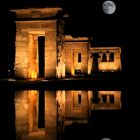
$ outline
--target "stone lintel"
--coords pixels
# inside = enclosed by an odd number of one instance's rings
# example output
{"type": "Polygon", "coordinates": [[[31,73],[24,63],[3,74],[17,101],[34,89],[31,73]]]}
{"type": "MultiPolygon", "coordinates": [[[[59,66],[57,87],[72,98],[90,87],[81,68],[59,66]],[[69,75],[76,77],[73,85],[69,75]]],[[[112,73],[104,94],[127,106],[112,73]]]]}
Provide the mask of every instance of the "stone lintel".
{"type": "Polygon", "coordinates": [[[88,42],[89,39],[86,37],[73,37],[70,35],[65,35],[65,41],[68,42],[88,42]]]}
{"type": "Polygon", "coordinates": [[[96,52],[105,51],[109,51],[107,50],[111,51],[112,49],[112,51],[117,50],[119,50],[121,54],[121,47],[118,47],[114,46],[112,47],[96,47],[90,48],[91,52],[96,52]]]}
{"type": "MultiPolygon", "coordinates": [[[[32,20],[28,20],[22,21],[24,20],[21,21],[17,20],[16,23],[22,23],[20,24],[29,23],[33,23],[34,22],[38,23],[42,22],[40,23],[45,23],[49,21],[50,22],[52,22],[52,20],[39,20],[41,19],[35,20],[34,20],[30,19],[32,20]]],[[[56,19],[53,20],[54,22],[56,19]]]]}
{"type": "Polygon", "coordinates": [[[12,9],[9,11],[14,12],[16,13],[16,17],[19,18],[39,18],[52,17],[56,16],[56,13],[60,10],[61,10],[63,9],[59,7],[51,8],[45,7],[47,8],[35,8],[21,9],[12,9]]]}
{"type": "MultiPolygon", "coordinates": [[[[29,20],[31,21],[16,21],[16,27],[17,25],[16,29],[19,30],[21,30],[23,32],[32,32],[33,34],[37,34],[34,32],[44,32],[45,30],[45,34],[47,32],[54,31],[55,33],[56,29],[56,20],[49,20],[43,21],[39,20],[37,21],[33,21],[29,20]]],[[[44,33],[40,33],[43,34],[44,36],[44,33]]]]}

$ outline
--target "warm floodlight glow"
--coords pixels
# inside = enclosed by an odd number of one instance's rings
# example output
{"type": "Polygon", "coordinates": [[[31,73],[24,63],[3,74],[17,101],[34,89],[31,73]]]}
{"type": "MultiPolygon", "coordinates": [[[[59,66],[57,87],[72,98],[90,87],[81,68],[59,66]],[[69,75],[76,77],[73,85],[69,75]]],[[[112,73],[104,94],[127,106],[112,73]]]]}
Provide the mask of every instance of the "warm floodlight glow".
{"type": "Polygon", "coordinates": [[[121,109],[121,91],[98,91],[98,93],[95,93],[93,92],[94,97],[93,95],[93,102],[91,106],[91,109],[94,110],[108,110],[121,109]],[[95,103],[95,99],[97,99],[96,101],[95,103]]]}
{"type": "Polygon", "coordinates": [[[101,62],[103,63],[99,63],[99,70],[106,71],[115,71],[120,70],[119,64],[115,62],[101,62]]]}
{"type": "Polygon", "coordinates": [[[37,72],[33,70],[31,70],[30,75],[31,73],[30,77],[33,78],[37,78],[37,72]]]}
{"type": "Polygon", "coordinates": [[[34,45],[34,35],[33,34],[29,34],[29,78],[37,78],[37,47],[38,46],[34,45]]]}
{"type": "Polygon", "coordinates": [[[29,93],[29,132],[33,132],[33,131],[37,130],[38,126],[37,127],[38,122],[37,119],[38,121],[37,113],[38,115],[37,109],[38,111],[38,106],[37,108],[38,104],[37,105],[38,98],[38,94],[36,93],[39,93],[35,90],[30,90],[29,93]]]}

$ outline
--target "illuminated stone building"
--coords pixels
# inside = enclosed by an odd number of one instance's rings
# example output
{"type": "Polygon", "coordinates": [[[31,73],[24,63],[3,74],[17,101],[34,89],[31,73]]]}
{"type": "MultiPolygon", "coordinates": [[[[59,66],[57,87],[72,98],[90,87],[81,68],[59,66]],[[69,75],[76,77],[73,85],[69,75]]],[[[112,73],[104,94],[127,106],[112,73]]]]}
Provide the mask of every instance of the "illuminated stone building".
{"type": "Polygon", "coordinates": [[[66,35],[65,38],[65,62],[66,66],[65,67],[66,75],[73,75],[71,76],[78,75],[87,75],[88,67],[88,54],[90,43],[87,37],[77,37],[75,38],[69,35],[66,35]]]}
{"type": "Polygon", "coordinates": [[[89,72],[91,73],[99,71],[104,72],[110,72],[121,71],[121,48],[119,47],[92,47],[94,48],[90,48],[91,57],[90,58],[89,72]]]}
{"type": "MultiPolygon", "coordinates": [[[[84,126],[84,130],[79,135],[85,139],[91,139],[96,140],[96,135],[98,140],[104,138],[117,139],[121,138],[128,123],[125,122],[128,115],[125,110],[128,107],[126,97],[128,93],[127,77],[127,48],[125,45],[125,40],[121,40],[126,37],[123,31],[123,37],[118,35],[119,31],[114,30],[115,25],[111,22],[114,28],[107,28],[106,24],[102,26],[102,22],[93,15],[94,20],[93,25],[90,21],[91,15],[90,9],[86,12],[82,8],[82,14],[77,7],[78,2],[74,7],[78,10],[78,13],[70,13],[75,16],[69,21],[74,23],[66,26],[69,17],[66,15],[61,7],[28,8],[20,9],[12,9],[1,14],[1,22],[3,26],[1,26],[0,61],[1,68],[0,69],[1,94],[0,98],[1,116],[0,123],[1,137],[5,136],[5,140],[8,136],[12,139],[21,140],[66,140],[61,138],[64,131],[69,129],[77,132],[79,127],[84,126]],[[81,27],[76,28],[81,22],[83,31],[82,30],[79,37],[77,33],[81,27]],[[85,17],[88,12],[90,18],[85,17]],[[110,30],[111,37],[107,35],[110,30]],[[93,34],[95,30],[95,39],[93,34]],[[109,137],[114,134],[115,137],[109,137]],[[110,38],[114,40],[107,40],[110,38]],[[86,135],[84,138],[82,134],[86,135]],[[88,23],[90,26],[87,28],[88,23]],[[74,26],[69,28],[70,25],[74,26]],[[80,14],[80,17],[76,17],[80,14]],[[102,31],[104,33],[100,35],[102,31]],[[90,131],[87,133],[84,131],[90,131]],[[77,20],[79,20],[77,25],[77,20]],[[98,28],[94,30],[97,26],[98,28]]],[[[67,138],[74,140],[75,136],[71,138],[71,130],[67,138]]],[[[67,6],[71,7],[74,5],[70,6],[67,2],[67,6]]],[[[109,24],[109,18],[107,18],[109,24]]]]}
{"type": "MultiPolygon", "coordinates": [[[[86,37],[74,37],[71,35],[64,35],[65,16],[63,13],[61,8],[31,8],[27,9],[22,9],[10,10],[16,13],[16,30],[15,53],[15,78],[31,79],[44,78],[42,79],[57,78],[63,78],[80,76],[84,77],[88,76],[92,76],[92,74],[99,72],[113,72],[122,70],[121,63],[121,47],[117,46],[107,47],[99,47],[91,46],[90,38],[86,37]]],[[[88,123],[90,116],[90,112],[93,110],[121,110],[121,91],[93,91],[89,90],[85,91],[79,90],[61,90],[56,91],[42,90],[23,90],[15,92],[15,112],[16,120],[15,118],[17,140],[27,139],[30,137],[36,137],[36,139],[40,139],[41,136],[43,140],[47,137],[48,140],[57,140],[58,134],[62,132],[64,127],[73,123],[73,122],[84,123],[88,123]],[[42,101],[39,99],[43,99],[42,101]]]]}
{"type": "Polygon", "coordinates": [[[89,38],[85,37],[73,37],[70,35],[64,35],[64,26],[65,22],[64,18],[65,16],[63,13],[61,8],[30,8],[28,9],[23,9],[11,10],[12,12],[16,12],[16,36],[15,71],[15,77],[20,78],[28,79],[35,78],[64,78],[67,76],[86,75],[90,75],[94,72],[103,71],[111,72],[110,71],[121,71],[121,47],[95,47],[90,44],[89,38]]]}
{"type": "Polygon", "coordinates": [[[59,67],[58,63],[60,62],[60,58],[62,62],[63,60],[59,57],[61,57],[61,52],[59,51],[63,48],[64,42],[64,34],[63,36],[64,28],[64,22],[62,18],[62,15],[60,10],[63,10],[60,8],[42,8],[40,9],[34,8],[29,9],[31,8],[27,9],[11,10],[16,12],[16,18],[17,16],[16,25],[16,45],[15,66],[15,76],[18,77],[27,79],[34,78],[51,78],[56,77],[56,68],[59,67]]]}

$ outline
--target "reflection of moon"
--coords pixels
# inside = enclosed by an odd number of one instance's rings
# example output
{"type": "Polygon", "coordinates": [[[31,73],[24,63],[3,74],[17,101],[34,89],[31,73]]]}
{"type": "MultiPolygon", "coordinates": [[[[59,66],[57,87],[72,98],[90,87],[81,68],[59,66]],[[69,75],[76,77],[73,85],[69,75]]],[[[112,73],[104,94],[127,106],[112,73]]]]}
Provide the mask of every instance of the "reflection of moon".
{"type": "Polygon", "coordinates": [[[103,11],[105,12],[103,13],[109,14],[113,14],[115,12],[116,8],[116,6],[114,2],[112,1],[108,1],[110,0],[106,1],[105,1],[102,6],[103,11]]]}
{"type": "Polygon", "coordinates": [[[107,138],[103,138],[100,140],[112,140],[108,138],[107,138]]]}

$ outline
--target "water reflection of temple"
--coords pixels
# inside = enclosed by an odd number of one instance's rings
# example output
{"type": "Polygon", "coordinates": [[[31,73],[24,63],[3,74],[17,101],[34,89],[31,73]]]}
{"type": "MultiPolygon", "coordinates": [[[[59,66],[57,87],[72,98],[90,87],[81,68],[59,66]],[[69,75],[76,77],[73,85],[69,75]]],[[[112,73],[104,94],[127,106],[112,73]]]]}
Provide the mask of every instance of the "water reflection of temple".
{"type": "Polygon", "coordinates": [[[34,90],[21,90],[15,92],[15,99],[16,121],[16,129],[17,139],[27,139],[33,137],[44,139],[46,138],[49,140],[49,139],[53,140],[57,139],[58,135],[63,131],[64,127],[73,123],[73,122],[82,123],[88,123],[88,122],[90,118],[90,113],[95,110],[120,110],[121,108],[121,91],[98,91],[94,90],[94,91],[69,90],[65,91],[66,90],[58,91],[51,91],[45,90],[47,91],[38,90],[40,91],[34,90]]]}
{"type": "Polygon", "coordinates": [[[101,72],[106,71],[108,72],[121,71],[122,68],[121,63],[121,46],[103,47],[97,47],[91,46],[90,38],[86,37],[73,37],[70,35],[64,35],[65,18],[68,18],[63,13],[61,8],[30,8],[26,9],[22,9],[10,10],[16,13],[16,25],[15,58],[15,76],[18,78],[23,78],[27,79],[36,78],[64,78],[68,76],[85,75],[92,75],[92,73],[100,71],[101,72]]]}

